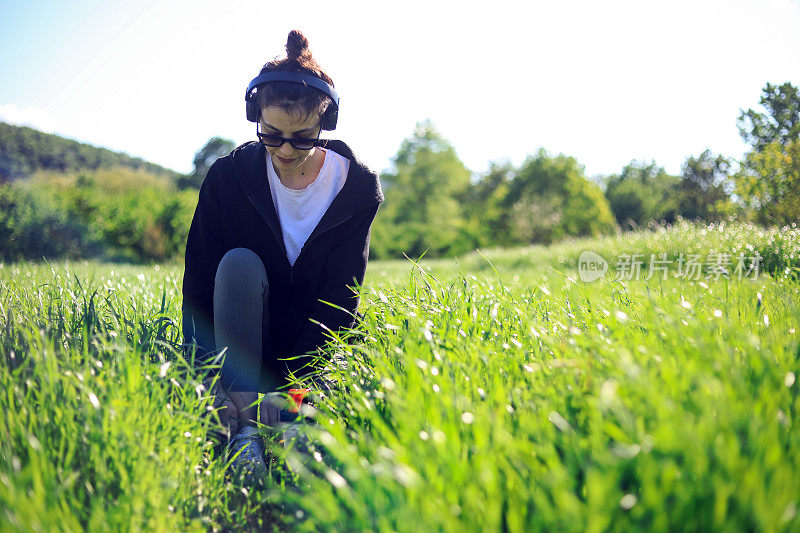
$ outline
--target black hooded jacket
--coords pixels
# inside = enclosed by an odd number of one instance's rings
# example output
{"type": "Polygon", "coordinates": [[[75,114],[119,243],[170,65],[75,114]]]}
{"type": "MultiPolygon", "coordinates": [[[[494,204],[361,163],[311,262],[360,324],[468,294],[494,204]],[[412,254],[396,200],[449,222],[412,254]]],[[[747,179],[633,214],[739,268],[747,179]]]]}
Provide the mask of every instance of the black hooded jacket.
{"type": "Polygon", "coordinates": [[[221,259],[229,249],[243,247],[254,251],[263,261],[268,277],[268,322],[264,322],[261,376],[288,377],[289,369],[296,372],[310,361],[306,356],[288,362],[277,359],[313,353],[327,341],[326,332],[315,321],[334,331],[353,326],[359,298],[350,287],[363,284],[369,250],[370,228],[380,204],[384,198],[377,175],[358,160],[344,141],[326,140],[320,145],[349,159],[350,165],[345,183],[305,243],[293,267],[288,261],[279,220],[272,198],[267,174],[265,148],[261,143],[252,141],[239,146],[211,166],[200,188],[198,204],[192,220],[186,246],[183,285],[182,325],[185,349],[195,340],[199,361],[208,361],[208,356],[216,352],[213,313],[213,295],[216,270],[221,259]],[[322,302],[329,302],[348,311],[343,311],[322,302]]]}

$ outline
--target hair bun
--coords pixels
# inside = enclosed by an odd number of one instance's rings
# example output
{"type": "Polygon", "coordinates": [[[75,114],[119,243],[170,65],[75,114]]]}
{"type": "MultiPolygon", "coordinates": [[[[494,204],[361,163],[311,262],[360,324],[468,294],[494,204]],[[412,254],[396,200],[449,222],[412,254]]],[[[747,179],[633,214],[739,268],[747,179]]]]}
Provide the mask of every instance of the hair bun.
{"type": "Polygon", "coordinates": [[[311,59],[311,52],[309,48],[309,44],[307,38],[298,30],[292,30],[288,36],[286,45],[287,57],[290,59],[298,60],[302,61],[311,59]]]}

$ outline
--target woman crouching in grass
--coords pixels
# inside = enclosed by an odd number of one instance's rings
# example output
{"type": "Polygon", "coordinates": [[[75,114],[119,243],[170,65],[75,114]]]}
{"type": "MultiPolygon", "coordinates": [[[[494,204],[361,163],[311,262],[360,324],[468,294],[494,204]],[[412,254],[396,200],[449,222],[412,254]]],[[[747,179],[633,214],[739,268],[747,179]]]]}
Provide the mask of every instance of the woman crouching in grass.
{"type": "Polygon", "coordinates": [[[246,118],[255,123],[257,140],[244,143],[214,162],[203,181],[187,240],[183,284],[183,346],[194,351],[196,361],[207,362],[224,353],[220,374],[217,406],[235,452],[242,449],[235,462],[252,470],[264,466],[264,446],[256,430],[256,422],[272,427],[278,422],[280,407],[259,401],[260,395],[288,388],[290,373],[301,376],[327,338],[325,329],[336,331],[352,327],[359,299],[352,287],[363,283],[369,251],[370,229],[383,196],[377,175],[358,160],[344,141],[320,139],[321,130],[334,130],[338,116],[338,98],[331,79],[312,58],[307,39],[298,31],[289,32],[286,59],[269,61],[246,90],[246,118]]]}

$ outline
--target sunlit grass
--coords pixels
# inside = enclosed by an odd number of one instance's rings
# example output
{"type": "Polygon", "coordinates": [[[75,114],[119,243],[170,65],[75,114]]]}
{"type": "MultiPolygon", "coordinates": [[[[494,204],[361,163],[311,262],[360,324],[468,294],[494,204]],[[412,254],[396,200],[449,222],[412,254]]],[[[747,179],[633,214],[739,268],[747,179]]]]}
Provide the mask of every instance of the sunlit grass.
{"type": "Polygon", "coordinates": [[[360,339],[331,347],[333,392],[318,399],[310,456],[273,448],[273,469],[263,487],[250,487],[224,477],[224,459],[214,452],[208,396],[196,371],[178,356],[182,265],[25,264],[0,266],[0,530],[136,529],[165,531],[226,529],[514,531],[545,530],[798,530],[800,506],[800,357],[797,330],[800,325],[800,289],[794,268],[800,266],[798,230],[765,231],[745,225],[701,227],[683,226],[598,240],[571,241],[549,248],[483,251],[456,260],[371,262],[362,299],[364,318],[360,339]],[[612,275],[584,284],[576,274],[577,257],[590,249],[610,260],[617,254],[744,252],[771,258],[758,278],[614,280],[612,275]]]}

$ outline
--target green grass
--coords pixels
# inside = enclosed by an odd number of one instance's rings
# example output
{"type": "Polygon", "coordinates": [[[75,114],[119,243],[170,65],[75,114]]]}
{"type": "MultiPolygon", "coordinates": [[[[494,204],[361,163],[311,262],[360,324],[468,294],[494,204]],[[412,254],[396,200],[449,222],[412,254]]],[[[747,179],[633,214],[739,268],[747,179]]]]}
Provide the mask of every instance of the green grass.
{"type": "Polygon", "coordinates": [[[797,330],[800,325],[800,232],[794,228],[768,231],[745,225],[684,226],[517,250],[486,250],[454,260],[370,262],[362,303],[365,318],[361,341],[330,346],[332,394],[319,395],[314,425],[308,426],[312,456],[270,446],[274,455],[270,477],[258,488],[227,478],[210,431],[209,396],[199,386],[201,376],[173,350],[179,341],[181,265],[135,266],[80,263],[0,266],[0,530],[232,530],[257,528],[289,530],[594,531],[667,530],[800,531],[800,355],[797,330]],[[765,264],[757,279],[728,277],[615,280],[612,274],[590,284],[580,281],[575,265],[583,250],[594,250],[611,263],[621,254],[698,253],[761,254],[765,264]]]}

